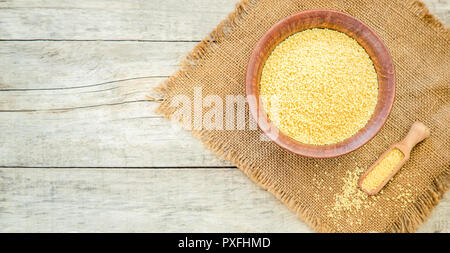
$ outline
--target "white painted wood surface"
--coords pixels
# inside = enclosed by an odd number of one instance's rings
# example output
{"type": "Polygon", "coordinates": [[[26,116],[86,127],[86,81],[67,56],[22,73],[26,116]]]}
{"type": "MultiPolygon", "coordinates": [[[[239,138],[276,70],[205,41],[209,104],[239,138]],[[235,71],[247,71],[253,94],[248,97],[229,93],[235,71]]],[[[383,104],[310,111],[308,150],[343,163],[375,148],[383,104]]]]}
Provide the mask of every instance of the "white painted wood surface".
{"type": "Polygon", "coordinates": [[[99,0],[95,1],[85,0],[72,1],[68,0],[42,0],[36,1],[21,0],[0,2],[0,20],[3,20],[0,32],[2,39],[27,40],[37,39],[54,40],[145,40],[156,41],[179,40],[183,41],[200,40],[214,28],[230,12],[234,9],[236,0],[155,0],[148,1],[142,0],[99,0]]]}
{"type": "MultiPolygon", "coordinates": [[[[176,70],[180,59],[233,9],[236,0],[102,1],[64,1],[48,0],[32,1],[0,1],[0,232],[102,231],[129,232],[311,232],[309,228],[270,194],[262,190],[229,163],[218,158],[205,149],[199,141],[183,130],[170,128],[171,124],[152,111],[158,105],[145,99],[150,90],[176,70]]],[[[450,232],[450,198],[448,194],[419,232],[450,232]]],[[[450,3],[446,0],[427,0],[427,4],[431,11],[448,25],[450,21],[450,3]]]]}
{"type": "Polygon", "coordinates": [[[0,170],[1,190],[4,194],[0,199],[0,227],[3,232],[32,231],[59,232],[63,231],[92,232],[229,232],[280,232],[313,231],[302,222],[269,193],[261,191],[259,187],[249,181],[243,173],[236,169],[207,169],[201,168],[181,169],[62,169],[10,168],[0,170]]]}
{"type": "MultiPolygon", "coordinates": [[[[313,232],[310,228],[299,219],[271,194],[262,190],[248,179],[241,171],[231,168],[132,169],[128,168],[108,169],[81,169],[73,168],[55,169],[33,168],[0,168],[0,232],[11,232],[35,231],[44,232],[211,232],[313,232]]],[[[447,195],[446,200],[441,202],[429,219],[418,232],[449,232],[450,201],[447,195]]]]}

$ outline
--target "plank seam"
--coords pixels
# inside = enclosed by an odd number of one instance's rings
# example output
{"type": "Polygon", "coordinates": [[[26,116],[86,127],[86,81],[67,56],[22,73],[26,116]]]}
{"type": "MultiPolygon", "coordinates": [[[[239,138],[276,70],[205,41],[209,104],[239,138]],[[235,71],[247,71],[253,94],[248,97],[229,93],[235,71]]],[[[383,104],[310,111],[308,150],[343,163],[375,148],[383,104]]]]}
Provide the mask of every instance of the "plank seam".
{"type": "Polygon", "coordinates": [[[26,168],[33,169],[235,169],[238,167],[234,166],[174,166],[152,167],[148,167],[144,166],[142,167],[136,166],[132,167],[128,167],[120,166],[122,167],[110,166],[112,167],[104,166],[99,167],[97,166],[85,166],[81,167],[75,166],[0,166],[0,169],[28,169],[26,168]]]}
{"type": "Polygon", "coordinates": [[[200,40],[166,40],[144,39],[16,39],[12,38],[14,39],[0,39],[0,41],[9,42],[137,42],[158,43],[197,43],[202,41],[200,40]]]}
{"type": "Polygon", "coordinates": [[[17,91],[42,91],[61,90],[78,89],[85,88],[89,88],[113,83],[122,82],[133,80],[145,79],[158,78],[166,78],[170,76],[162,76],[156,75],[158,76],[149,76],[137,77],[122,79],[103,82],[94,84],[78,86],[66,87],[43,88],[37,88],[23,89],[18,88],[14,89],[0,89],[0,92],[17,91]]]}

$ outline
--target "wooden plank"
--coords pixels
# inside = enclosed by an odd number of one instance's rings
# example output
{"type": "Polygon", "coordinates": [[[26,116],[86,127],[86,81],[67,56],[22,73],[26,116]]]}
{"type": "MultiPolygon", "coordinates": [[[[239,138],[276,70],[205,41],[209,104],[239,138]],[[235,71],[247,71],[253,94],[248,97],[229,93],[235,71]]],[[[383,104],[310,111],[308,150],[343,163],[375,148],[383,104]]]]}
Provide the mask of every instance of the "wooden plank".
{"type": "Polygon", "coordinates": [[[68,87],[63,87],[19,89],[0,89],[0,112],[42,112],[40,113],[63,112],[78,109],[123,103],[145,102],[146,99],[152,107],[150,111],[140,112],[148,116],[161,117],[153,112],[157,104],[156,102],[149,101],[149,96],[153,99],[162,99],[159,93],[153,89],[163,82],[166,77],[138,77],[133,78],[78,86],[68,87]]]}
{"type": "Polygon", "coordinates": [[[23,89],[76,88],[82,86],[90,86],[120,80],[147,77],[166,77],[172,74],[178,67],[178,63],[194,46],[197,42],[155,42],[151,43],[139,42],[84,42],[72,41],[68,42],[40,41],[34,42],[0,41],[0,68],[9,71],[3,71],[0,77],[0,90],[23,89]]]}
{"type": "Polygon", "coordinates": [[[87,167],[177,167],[206,166],[231,166],[230,162],[222,160],[204,148],[201,142],[193,137],[188,131],[181,129],[175,124],[154,114],[155,102],[139,101],[126,101],[89,107],[69,108],[63,110],[0,112],[0,166],[87,167]]]}
{"type": "MultiPolygon", "coordinates": [[[[75,169],[1,168],[0,173],[0,232],[313,232],[308,226],[271,194],[261,189],[236,169],[75,169]]],[[[450,196],[447,195],[418,232],[450,232],[450,196]]]]}
{"type": "Polygon", "coordinates": [[[270,232],[306,232],[311,230],[269,193],[262,190],[236,169],[159,169],[155,170],[141,169],[26,169],[16,168],[4,169],[0,170],[0,232],[270,232]]]}
{"type": "Polygon", "coordinates": [[[0,39],[7,40],[34,40],[38,39],[53,40],[201,40],[223,19],[234,9],[237,0],[164,0],[142,1],[137,0],[123,1],[117,0],[111,1],[107,0],[93,1],[86,0],[74,1],[47,1],[14,1],[0,2],[0,39]]]}
{"type": "MultiPolygon", "coordinates": [[[[235,4],[239,0],[164,0],[142,1],[136,0],[122,1],[118,0],[110,1],[105,0],[97,1],[82,0],[78,1],[57,1],[51,0],[33,1],[17,0],[13,1],[0,2],[0,19],[3,23],[0,27],[0,39],[15,40],[34,40],[38,39],[53,40],[200,40],[234,9],[235,4]]],[[[450,8],[447,0],[424,0],[430,10],[446,24],[450,24],[450,8]]]]}

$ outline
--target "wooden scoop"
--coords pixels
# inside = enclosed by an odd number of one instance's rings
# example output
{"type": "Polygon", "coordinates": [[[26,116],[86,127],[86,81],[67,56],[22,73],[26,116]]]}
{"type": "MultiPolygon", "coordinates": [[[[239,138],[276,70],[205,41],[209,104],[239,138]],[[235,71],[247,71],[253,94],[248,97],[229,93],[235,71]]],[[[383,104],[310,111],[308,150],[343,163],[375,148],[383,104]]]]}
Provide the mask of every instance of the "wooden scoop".
{"type": "Polygon", "coordinates": [[[421,122],[415,122],[412,126],[406,137],[401,141],[397,143],[392,145],[388,150],[381,155],[378,159],[360,178],[358,182],[359,187],[365,192],[370,195],[374,195],[378,193],[389,181],[398,171],[405,163],[410,157],[410,153],[413,147],[420,142],[426,138],[430,136],[430,129],[421,122]],[[363,181],[370,172],[394,149],[397,149],[402,152],[404,156],[402,160],[395,165],[391,173],[387,175],[384,179],[374,190],[370,190],[366,189],[362,186],[363,181]]]}

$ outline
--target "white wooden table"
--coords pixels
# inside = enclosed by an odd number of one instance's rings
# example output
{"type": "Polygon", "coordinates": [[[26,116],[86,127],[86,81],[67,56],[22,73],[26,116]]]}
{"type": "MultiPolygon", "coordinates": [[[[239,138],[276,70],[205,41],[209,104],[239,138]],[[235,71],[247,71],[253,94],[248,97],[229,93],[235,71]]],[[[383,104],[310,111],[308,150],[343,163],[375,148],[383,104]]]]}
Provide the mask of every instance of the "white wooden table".
{"type": "MultiPolygon", "coordinates": [[[[168,129],[169,122],[153,112],[158,103],[149,101],[145,97],[158,84],[176,70],[180,59],[234,8],[236,0],[109,0],[43,0],[37,1],[15,0],[0,2],[0,232],[265,232],[308,232],[313,231],[270,194],[260,189],[230,163],[217,158],[189,133],[181,130],[168,129]]],[[[450,198],[448,193],[419,232],[450,232],[450,198]]],[[[426,0],[429,9],[449,26],[450,23],[450,0],[426,0]]]]}

